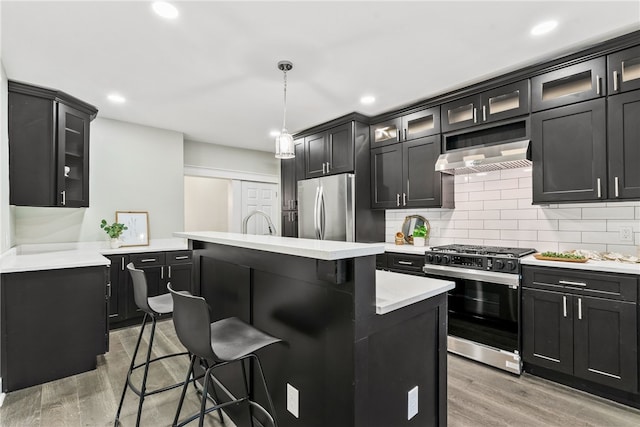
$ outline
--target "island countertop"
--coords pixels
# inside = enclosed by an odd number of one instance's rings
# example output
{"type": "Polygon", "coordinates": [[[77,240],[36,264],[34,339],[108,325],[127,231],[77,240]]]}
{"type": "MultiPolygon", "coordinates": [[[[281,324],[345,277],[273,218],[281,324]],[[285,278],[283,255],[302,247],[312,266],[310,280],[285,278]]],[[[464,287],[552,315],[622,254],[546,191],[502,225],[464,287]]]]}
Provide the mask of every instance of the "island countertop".
{"type": "Polygon", "coordinates": [[[205,231],[207,232],[175,232],[174,236],[192,240],[256,250],[323,260],[335,260],[374,255],[384,253],[385,243],[358,243],[285,237],[265,235],[253,235],[234,233],[205,231]]]}
{"type": "Polygon", "coordinates": [[[382,315],[443,293],[447,292],[455,287],[455,282],[386,271],[376,270],[376,314],[382,315]]]}

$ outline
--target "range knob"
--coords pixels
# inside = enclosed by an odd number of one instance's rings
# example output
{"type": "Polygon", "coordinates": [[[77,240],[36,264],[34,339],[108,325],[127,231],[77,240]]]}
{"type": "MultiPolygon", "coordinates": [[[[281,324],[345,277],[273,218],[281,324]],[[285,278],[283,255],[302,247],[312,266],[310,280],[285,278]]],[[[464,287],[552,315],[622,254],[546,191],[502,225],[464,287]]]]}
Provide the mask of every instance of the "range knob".
{"type": "Polygon", "coordinates": [[[504,266],[504,261],[500,260],[496,260],[495,263],[496,270],[503,270],[505,265],[504,266]]]}
{"type": "Polygon", "coordinates": [[[508,261],[507,264],[507,270],[511,271],[515,270],[516,266],[515,262],[513,261],[508,261]]]}
{"type": "Polygon", "coordinates": [[[435,263],[440,264],[442,259],[441,255],[437,255],[437,253],[434,257],[435,261],[435,263]]]}
{"type": "Polygon", "coordinates": [[[434,258],[433,254],[427,254],[426,257],[426,259],[428,263],[432,263],[434,259],[434,258]]]}
{"type": "Polygon", "coordinates": [[[448,255],[444,255],[442,258],[442,264],[449,264],[450,260],[450,257],[448,255]]]}

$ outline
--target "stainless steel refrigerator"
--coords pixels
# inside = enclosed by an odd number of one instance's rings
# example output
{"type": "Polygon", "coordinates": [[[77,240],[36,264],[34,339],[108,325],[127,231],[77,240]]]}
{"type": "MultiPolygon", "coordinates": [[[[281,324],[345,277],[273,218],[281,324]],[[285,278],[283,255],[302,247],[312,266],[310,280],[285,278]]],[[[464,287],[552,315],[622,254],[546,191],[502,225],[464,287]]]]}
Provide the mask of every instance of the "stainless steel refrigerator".
{"type": "Polygon", "coordinates": [[[298,181],[298,229],[300,238],[355,242],[355,178],[353,174],[342,174],[298,181]]]}

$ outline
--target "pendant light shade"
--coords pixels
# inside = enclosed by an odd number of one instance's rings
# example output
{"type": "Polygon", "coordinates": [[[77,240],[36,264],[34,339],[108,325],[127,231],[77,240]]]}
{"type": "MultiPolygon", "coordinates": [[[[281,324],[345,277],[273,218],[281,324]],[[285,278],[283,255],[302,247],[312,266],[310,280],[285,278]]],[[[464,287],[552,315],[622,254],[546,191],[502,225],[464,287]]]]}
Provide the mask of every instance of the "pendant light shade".
{"type": "Polygon", "coordinates": [[[289,134],[286,128],[286,108],[287,72],[293,68],[293,64],[289,61],[280,61],[277,65],[280,70],[284,72],[284,102],[283,123],[282,130],[279,136],[276,137],[275,142],[275,157],[281,159],[290,159],[295,157],[294,144],[293,136],[289,134]]]}

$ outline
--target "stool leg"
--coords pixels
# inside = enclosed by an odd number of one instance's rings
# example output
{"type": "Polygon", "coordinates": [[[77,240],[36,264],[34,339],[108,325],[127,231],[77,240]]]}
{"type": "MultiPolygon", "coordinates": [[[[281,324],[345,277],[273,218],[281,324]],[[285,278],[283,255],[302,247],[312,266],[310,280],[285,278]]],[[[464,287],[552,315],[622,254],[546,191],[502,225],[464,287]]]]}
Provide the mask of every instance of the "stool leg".
{"type": "Polygon", "coordinates": [[[195,362],[196,356],[192,354],[189,367],[185,381],[185,383],[182,389],[181,395],[172,426],[177,426],[179,417],[184,400],[189,383],[190,378],[193,376],[193,367],[195,362]]]}
{"type": "MultiPolygon", "coordinates": [[[[245,360],[243,359],[239,361],[242,369],[244,388],[245,386],[245,394],[247,399],[250,399],[250,395],[248,381],[247,377],[245,363],[244,365],[245,360]]],[[[251,427],[255,426],[254,425],[253,420],[253,411],[251,405],[248,405],[250,420],[251,427]]]]}
{"type": "Polygon", "coordinates": [[[131,375],[137,354],[143,334],[144,328],[146,324],[148,315],[149,314],[145,313],[141,326],[134,352],[131,361],[130,365],[125,381],[120,401],[115,419],[114,426],[118,427],[119,421],[119,416],[121,412],[122,407],[128,385],[129,377],[131,375]]]}
{"type": "Polygon", "coordinates": [[[258,367],[259,372],[266,395],[274,423],[274,427],[278,427],[275,409],[268,389],[262,367],[258,357],[253,353],[249,355],[249,356],[254,358],[258,367]]]}
{"type": "MultiPolygon", "coordinates": [[[[212,374],[208,377],[212,391],[213,397],[215,401],[216,406],[222,403],[218,397],[213,379],[213,374],[211,373],[212,374]]],[[[221,408],[218,408],[217,410],[220,420],[223,425],[225,424],[221,408]]]]}
{"type": "Polygon", "coordinates": [[[203,387],[201,405],[200,413],[199,418],[199,427],[203,427],[204,421],[204,417],[206,405],[208,388],[209,380],[209,376],[211,373],[212,367],[209,367],[206,371],[203,383],[203,387]]]}
{"type": "Polygon", "coordinates": [[[153,316],[151,316],[152,320],[152,323],[150,336],[147,353],[144,371],[142,383],[140,392],[140,396],[137,416],[136,427],[139,427],[140,423],[142,408],[145,396],[146,390],[146,383],[149,367],[149,362],[151,355],[156,325],[156,318],[153,316]]]}

